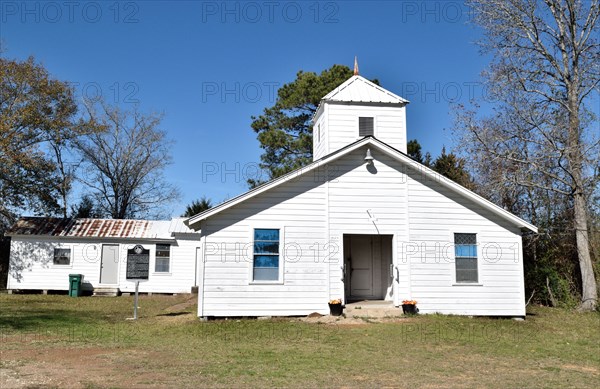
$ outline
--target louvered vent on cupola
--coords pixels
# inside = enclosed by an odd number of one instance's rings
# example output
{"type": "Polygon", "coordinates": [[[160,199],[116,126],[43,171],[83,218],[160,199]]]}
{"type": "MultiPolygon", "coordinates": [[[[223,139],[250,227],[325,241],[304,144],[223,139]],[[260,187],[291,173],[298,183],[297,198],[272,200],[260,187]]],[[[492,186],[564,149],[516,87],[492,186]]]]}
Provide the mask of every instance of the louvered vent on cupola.
{"type": "Polygon", "coordinates": [[[359,136],[363,137],[366,136],[373,136],[374,134],[374,118],[372,117],[359,117],[359,136]]]}

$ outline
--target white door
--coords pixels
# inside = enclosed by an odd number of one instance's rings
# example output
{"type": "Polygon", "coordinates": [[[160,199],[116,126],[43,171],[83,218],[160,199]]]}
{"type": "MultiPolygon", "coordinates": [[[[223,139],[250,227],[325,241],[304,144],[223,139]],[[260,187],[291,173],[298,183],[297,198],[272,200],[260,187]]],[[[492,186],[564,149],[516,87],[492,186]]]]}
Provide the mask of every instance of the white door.
{"type": "Polygon", "coordinates": [[[102,253],[100,275],[100,284],[105,284],[114,285],[118,284],[118,265],[119,259],[118,255],[119,245],[102,245],[102,253]]]}

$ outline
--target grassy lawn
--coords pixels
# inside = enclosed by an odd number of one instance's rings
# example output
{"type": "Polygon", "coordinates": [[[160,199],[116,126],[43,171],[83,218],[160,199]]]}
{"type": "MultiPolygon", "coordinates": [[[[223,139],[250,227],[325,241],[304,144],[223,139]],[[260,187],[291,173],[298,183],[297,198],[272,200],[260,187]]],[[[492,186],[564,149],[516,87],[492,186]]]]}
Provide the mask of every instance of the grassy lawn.
{"type": "Polygon", "coordinates": [[[132,315],[132,297],[105,298],[29,295],[0,295],[0,388],[23,387],[76,387],[91,388],[136,387],[230,387],[234,386],[357,387],[389,386],[413,388],[417,387],[556,388],[600,388],[600,315],[596,313],[583,314],[567,310],[532,307],[526,321],[433,315],[396,319],[381,323],[310,323],[296,319],[238,320],[199,322],[194,315],[195,306],[189,296],[145,296],[140,299],[140,320],[135,322],[124,320],[132,315]]]}

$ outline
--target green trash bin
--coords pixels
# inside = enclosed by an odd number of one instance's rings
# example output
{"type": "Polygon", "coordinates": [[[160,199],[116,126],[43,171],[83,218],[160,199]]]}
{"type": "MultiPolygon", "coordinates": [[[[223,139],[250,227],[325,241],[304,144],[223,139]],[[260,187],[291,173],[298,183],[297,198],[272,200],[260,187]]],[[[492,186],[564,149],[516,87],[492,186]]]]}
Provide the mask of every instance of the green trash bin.
{"type": "Polygon", "coordinates": [[[81,295],[81,288],[82,284],[83,276],[82,274],[69,274],[69,296],[74,297],[82,296],[81,295]]]}

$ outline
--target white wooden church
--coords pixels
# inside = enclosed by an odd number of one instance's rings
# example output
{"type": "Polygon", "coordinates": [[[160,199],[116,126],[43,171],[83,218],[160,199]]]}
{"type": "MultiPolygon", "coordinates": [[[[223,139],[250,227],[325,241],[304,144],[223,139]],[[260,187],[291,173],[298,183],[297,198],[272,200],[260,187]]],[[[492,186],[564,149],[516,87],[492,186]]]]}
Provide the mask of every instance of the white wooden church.
{"type": "Polygon", "coordinates": [[[534,226],[406,156],[406,100],[372,83],[355,72],[353,76],[322,99],[313,120],[314,163],[254,189],[189,219],[185,223],[200,234],[201,247],[197,265],[198,313],[199,317],[308,315],[313,312],[329,313],[328,302],[334,298],[344,301],[381,300],[397,307],[406,299],[416,300],[421,313],[525,317],[524,276],[522,250],[522,232],[538,230],[534,226]]]}

